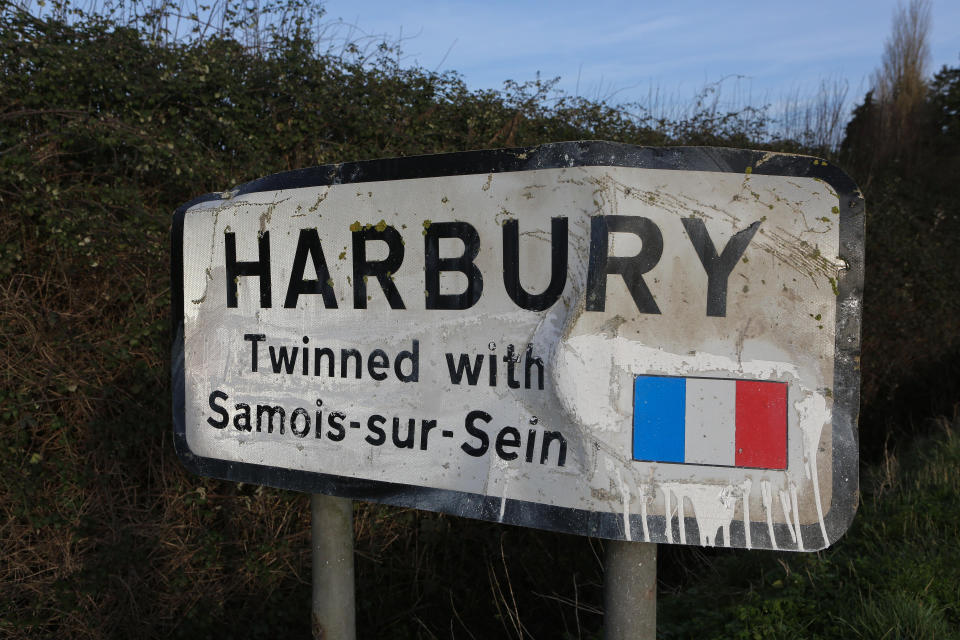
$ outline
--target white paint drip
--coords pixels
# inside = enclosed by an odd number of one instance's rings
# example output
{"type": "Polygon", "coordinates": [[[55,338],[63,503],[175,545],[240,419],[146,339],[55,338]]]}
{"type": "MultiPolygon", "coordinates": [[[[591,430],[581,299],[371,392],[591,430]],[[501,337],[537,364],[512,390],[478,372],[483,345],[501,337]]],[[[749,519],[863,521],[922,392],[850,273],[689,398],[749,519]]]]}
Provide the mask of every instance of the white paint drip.
{"type": "Polygon", "coordinates": [[[798,548],[800,551],[804,551],[804,546],[800,524],[799,513],[799,501],[797,495],[797,489],[796,484],[791,482],[790,487],[790,492],[792,500],[793,512],[794,520],[796,524],[796,528],[798,548]]]}
{"type": "Polygon", "coordinates": [[[752,484],[751,480],[749,478],[744,481],[743,508],[743,516],[745,540],[745,546],[749,551],[752,547],[751,529],[750,508],[749,510],[752,484]]]}
{"type": "Polygon", "coordinates": [[[647,504],[648,499],[647,491],[647,487],[642,485],[641,488],[641,494],[642,498],[640,502],[640,506],[642,526],[643,534],[645,542],[650,542],[650,537],[649,528],[647,520],[648,515],[647,504]]]}
{"type": "Polygon", "coordinates": [[[761,480],[761,491],[762,501],[765,512],[769,535],[772,549],[777,550],[778,546],[775,537],[772,516],[773,505],[771,487],[769,480],[761,480]]]}
{"type": "MultiPolygon", "coordinates": [[[[719,529],[722,533],[725,546],[730,547],[730,524],[734,516],[737,500],[743,497],[743,492],[742,487],[728,486],[721,491],[720,498],[720,504],[725,510],[724,517],[720,524],[719,529]]],[[[713,546],[716,546],[716,534],[713,541],[713,546]]],[[[698,525],[701,514],[697,513],[698,525]]]]}
{"type": "Polygon", "coordinates": [[[819,483],[819,474],[816,467],[816,457],[822,433],[823,426],[832,422],[832,409],[827,406],[826,399],[818,394],[810,394],[795,404],[800,424],[809,426],[802,428],[804,467],[813,484],[813,491],[819,523],[825,546],[830,545],[826,530],[819,483]]]}
{"type": "Polygon", "coordinates": [[[515,469],[511,469],[505,460],[495,460],[488,466],[487,483],[487,487],[495,481],[498,475],[502,480],[501,500],[498,521],[502,522],[504,517],[508,494],[511,480],[514,479],[517,473],[515,469]],[[495,469],[498,473],[494,474],[495,469]]]}
{"type": "MultiPolygon", "coordinates": [[[[686,542],[686,532],[684,518],[687,512],[683,501],[689,501],[692,511],[692,515],[696,520],[699,533],[699,545],[704,546],[716,546],[718,535],[722,530],[725,545],[730,546],[729,526],[733,521],[738,501],[749,499],[750,480],[724,487],[704,484],[668,483],[663,486],[666,496],[669,491],[677,501],[681,519],[680,524],[681,538],[686,542]]],[[[745,513],[749,514],[749,508],[745,506],[745,513]]]]}
{"type": "Polygon", "coordinates": [[[785,521],[793,543],[797,543],[797,535],[794,526],[794,522],[791,518],[792,510],[790,506],[791,502],[789,494],[785,491],[779,491],[779,497],[784,516],[785,521]]]}
{"type": "Polygon", "coordinates": [[[669,488],[664,487],[662,490],[664,494],[665,504],[664,514],[665,512],[666,536],[669,544],[673,544],[672,525],[672,518],[673,514],[671,506],[670,492],[669,488]]]}
{"type": "Polygon", "coordinates": [[[623,525],[626,538],[627,541],[632,541],[632,534],[630,522],[630,504],[631,496],[628,485],[623,481],[619,468],[616,471],[616,479],[621,492],[623,525]]]}
{"type": "Polygon", "coordinates": [[[674,497],[677,498],[677,507],[680,541],[683,545],[687,543],[685,524],[684,501],[685,499],[682,493],[678,498],[675,493],[674,497]]]}
{"type": "Polygon", "coordinates": [[[818,516],[819,523],[825,546],[829,546],[829,539],[826,531],[821,498],[820,498],[818,477],[816,473],[812,473],[811,470],[812,465],[814,464],[812,460],[807,460],[806,465],[808,474],[813,480],[815,504],[818,516]]]}

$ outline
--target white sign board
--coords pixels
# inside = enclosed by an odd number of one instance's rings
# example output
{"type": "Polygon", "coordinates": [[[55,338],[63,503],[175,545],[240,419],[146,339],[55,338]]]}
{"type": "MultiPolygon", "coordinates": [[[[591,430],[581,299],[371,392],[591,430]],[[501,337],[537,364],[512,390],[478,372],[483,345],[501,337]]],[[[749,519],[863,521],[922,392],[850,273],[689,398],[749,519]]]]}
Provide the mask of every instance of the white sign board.
{"type": "Polygon", "coordinates": [[[175,216],[173,240],[175,436],[178,450],[187,467],[204,475],[409,506],[470,517],[616,539],[811,551],[827,546],[846,530],[856,507],[859,325],[862,275],[863,200],[841,171],[811,157],[708,148],[653,149],[597,141],[326,166],[272,176],[186,204],[175,216]]]}

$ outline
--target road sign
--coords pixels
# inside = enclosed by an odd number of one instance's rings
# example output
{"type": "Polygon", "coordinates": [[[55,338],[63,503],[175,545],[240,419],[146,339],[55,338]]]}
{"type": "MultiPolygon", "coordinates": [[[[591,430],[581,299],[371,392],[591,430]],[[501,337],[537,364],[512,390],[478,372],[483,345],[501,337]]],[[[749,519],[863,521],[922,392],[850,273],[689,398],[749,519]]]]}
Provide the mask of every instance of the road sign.
{"type": "Polygon", "coordinates": [[[603,142],[581,142],[331,165],[273,175],[187,204],[175,214],[172,234],[174,441],[185,466],[202,475],[400,505],[487,520],[623,540],[805,550],[824,548],[845,531],[856,509],[859,333],[863,266],[863,201],[853,182],[837,168],[813,157],[712,148],[646,148],[603,142]]]}

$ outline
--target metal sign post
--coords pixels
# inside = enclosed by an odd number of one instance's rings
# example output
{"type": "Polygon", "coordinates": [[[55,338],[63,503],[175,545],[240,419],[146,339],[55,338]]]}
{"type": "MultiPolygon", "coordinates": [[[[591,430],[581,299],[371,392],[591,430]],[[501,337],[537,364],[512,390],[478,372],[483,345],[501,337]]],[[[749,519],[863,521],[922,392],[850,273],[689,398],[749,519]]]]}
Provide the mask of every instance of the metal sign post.
{"type": "MultiPolygon", "coordinates": [[[[605,142],[573,142],[534,147],[345,163],[277,174],[195,200],[176,211],[172,230],[174,443],[184,464],[198,474],[621,541],[811,551],[827,547],[846,531],[857,506],[860,319],[862,305],[864,200],[845,173],[818,158],[732,149],[639,147],[605,142]]],[[[622,579],[639,589],[653,578],[622,579]]],[[[629,560],[625,566],[650,567],[651,561],[629,560]]]]}
{"type": "Polygon", "coordinates": [[[656,640],[657,555],[657,545],[653,543],[633,543],[618,541],[606,541],[605,546],[604,571],[604,640],[656,640]]]}
{"type": "Polygon", "coordinates": [[[355,583],[353,513],[352,500],[319,494],[311,494],[312,590],[312,627],[314,640],[354,640],[356,636],[355,621],[355,583]]]}

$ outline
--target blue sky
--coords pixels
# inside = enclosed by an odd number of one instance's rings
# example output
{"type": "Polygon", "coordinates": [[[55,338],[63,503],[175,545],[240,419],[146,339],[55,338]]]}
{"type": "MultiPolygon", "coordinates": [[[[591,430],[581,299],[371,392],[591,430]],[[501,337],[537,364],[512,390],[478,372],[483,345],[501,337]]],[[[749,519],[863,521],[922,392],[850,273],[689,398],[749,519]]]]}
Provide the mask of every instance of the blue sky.
{"type": "MultiPolygon", "coordinates": [[[[732,2],[692,0],[615,2],[601,0],[540,2],[402,0],[365,2],[329,0],[325,3],[327,21],[340,19],[358,28],[353,34],[384,34],[393,41],[402,37],[407,63],[461,73],[470,88],[500,88],[506,79],[521,81],[533,79],[539,70],[543,78],[562,77],[558,86],[568,93],[620,102],[645,101],[653,88],[669,100],[683,101],[707,84],[730,76],[743,76],[724,82],[725,91],[738,93],[737,99],[755,104],[775,103],[790,93],[814,93],[822,78],[849,82],[849,99],[857,101],[867,88],[871,71],[879,65],[897,0],[732,2]]],[[[960,64],[960,0],[932,0],[931,71],[960,64]]]]}

